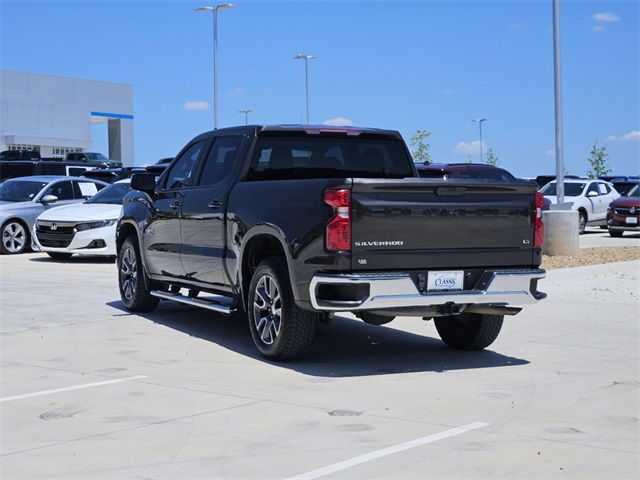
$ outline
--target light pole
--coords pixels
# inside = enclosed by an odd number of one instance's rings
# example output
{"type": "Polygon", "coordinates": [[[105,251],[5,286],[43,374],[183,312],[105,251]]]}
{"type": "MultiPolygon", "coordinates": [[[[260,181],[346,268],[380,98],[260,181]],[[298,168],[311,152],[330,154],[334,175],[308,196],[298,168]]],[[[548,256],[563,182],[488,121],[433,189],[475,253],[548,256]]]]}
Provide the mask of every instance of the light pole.
{"type": "Polygon", "coordinates": [[[245,115],[245,125],[248,125],[248,114],[254,111],[252,110],[240,110],[237,112],[242,113],[245,115]]]}
{"type": "Polygon", "coordinates": [[[482,122],[489,120],[485,118],[482,118],[478,119],[471,120],[479,123],[480,145],[480,164],[484,163],[483,162],[483,151],[482,130],[482,122]]]}
{"type": "Polygon", "coordinates": [[[555,123],[555,141],[556,163],[556,178],[557,200],[557,205],[563,205],[565,200],[564,187],[563,137],[562,97],[561,51],[560,38],[560,8],[558,0],[553,0],[552,5],[553,17],[553,38],[554,60],[554,101],[555,123]]]}
{"type": "Polygon", "coordinates": [[[308,72],[308,60],[313,59],[318,57],[311,55],[305,55],[299,54],[294,57],[294,59],[303,59],[305,62],[305,74],[306,96],[306,123],[308,124],[310,123],[309,118],[309,95],[308,72]]]}
{"type": "Polygon", "coordinates": [[[213,65],[214,83],[214,129],[217,129],[218,123],[218,113],[217,104],[218,96],[217,73],[217,15],[219,10],[221,10],[235,7],[235,4],[222,4],[214,7],[208,6],[199,8],[194,11],[199,12],[213,12],[213,59],[214,67],[213,65]]]}

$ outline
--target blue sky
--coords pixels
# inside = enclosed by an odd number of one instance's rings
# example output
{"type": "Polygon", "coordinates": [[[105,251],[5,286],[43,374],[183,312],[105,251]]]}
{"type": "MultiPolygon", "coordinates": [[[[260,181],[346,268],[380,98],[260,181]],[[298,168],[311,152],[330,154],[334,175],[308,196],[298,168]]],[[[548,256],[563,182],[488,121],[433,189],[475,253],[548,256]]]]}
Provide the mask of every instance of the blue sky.
{"type": "MultiPolygon", "coordinates": [[[[430,153],[436,162],[479,162],[479,127],[474,118],[488,118],[482,125],[484,149],[492,148],[501,166],[524,178],[555,172],[552,0],[450,1],[232,0],[236,7],[218,13],[218,127],[244,124],[246,118],[239,110],[251,110],[248,123],[301,123],[306,119],[304,60],[294,60],[295,54],[316,55],[309,63],[310,123],[339,123],[399,130],[407,142],[418,129],[430,131],[430,153]]],[[[132,84],[134,91],[136,165],[153,163],[160,158],[175,155],[190,138],[213,127],[213,67],[212,14],[194,12],[196,8],[225,2],[178,0],[92,0],[62,1],[0,0],[0,65],[4,69],[132,84]]],[[[587,174],[589,153],[594,143],[607,148],[609,165],[615,174],[638,174],[640,170],[639,1],[560,0],[561,26],[565,172],[581,175],[587,174]]],[[[106,151],[106,126],[95,127],[96,149],[106,151]]]]}

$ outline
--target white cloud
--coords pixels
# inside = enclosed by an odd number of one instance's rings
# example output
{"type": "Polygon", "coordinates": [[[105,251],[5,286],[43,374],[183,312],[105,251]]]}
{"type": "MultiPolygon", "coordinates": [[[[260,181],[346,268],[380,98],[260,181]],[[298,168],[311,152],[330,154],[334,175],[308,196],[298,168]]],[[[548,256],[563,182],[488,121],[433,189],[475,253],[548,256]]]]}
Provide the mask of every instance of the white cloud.
{"type": "Polygon", "coordinates": [[[353,121],[343,117],[337,117],[337,118],[325,120],[323,123],[324,125],[337,126],[354,126],[353,121]]]}
{"type": "Polygon", "coordinates": [[[244,90],[241,88],[236,88],[236,89],[228,93],[227,92],[227,96],[232,97],[236,97],[244,95],[244,90]]]}
{"type": "Polygon", "coordinates": [[[454,149],[452,153],[455,155],[475,155],[480,153],[480,140],[467,143],[465,142],[459,142],[454,149]]]}
{"type": "Polygon", "coordinates": [[[446,88],[442,90],[442,93],[446,95],[448,95],[453,93],[453,89],[449,88],[446,88]]]}
{"type": "Polygon", "coordinates": [[[596,25],[593,29],[594,32],[602,32],[606,31],[606,28],[604,26],[600,25],[596,25]]]}
{"type": "Polygon", "coordinates": [[[604,13],[597,13],[593,16],[594,20],[598,21],[607,22],[615,22],[620,21],[620,17],[617,15],[612,13],[606,12],[602,12],[604,13]]]}
{"type": "Polygon", "coordinates": [[[209,102],[205,101],[189,101],[184,105],[184,109],[187,110],[207,110],[211,107],[210,106],[209,102]]]}
{"type": "Polygon", "coordinates": [[[555,150],[552,150],[550,149],[545,151],[545,155],[548,156],[552,157],[555,156],[555,150]]]}
{"type": "Polygon", "coordinates": [[[640,131],[636,130],[632,130],[632,131],[624,135],[620,136],[611,136],[607,137],[608,142],[609,141],[640,141],[640,131]]]}

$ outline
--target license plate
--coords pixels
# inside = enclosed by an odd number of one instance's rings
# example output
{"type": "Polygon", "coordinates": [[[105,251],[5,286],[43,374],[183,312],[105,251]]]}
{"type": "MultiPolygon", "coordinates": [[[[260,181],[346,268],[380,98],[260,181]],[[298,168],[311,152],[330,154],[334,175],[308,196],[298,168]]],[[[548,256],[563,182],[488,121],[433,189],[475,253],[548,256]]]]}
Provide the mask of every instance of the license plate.
{"type": "Polygon", "coordinates": [[[463,290],[464,282],[464,271],[438,271],[434,272],[428,272],[427,292],[448,291],[459,291],[463,290]]]}
{"type": "Polygon", "coordinates": [[[638,224],[638,218],[636,217],[627,217],[626,219],[626,223],[629,224],[638,224]]]}

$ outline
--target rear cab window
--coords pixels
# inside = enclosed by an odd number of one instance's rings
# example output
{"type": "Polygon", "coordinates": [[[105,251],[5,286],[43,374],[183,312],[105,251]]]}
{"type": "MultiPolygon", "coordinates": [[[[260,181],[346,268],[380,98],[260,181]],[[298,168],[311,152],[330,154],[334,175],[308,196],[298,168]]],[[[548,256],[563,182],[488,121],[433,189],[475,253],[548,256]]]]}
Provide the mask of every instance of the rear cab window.
{"type": "Polygon", "coordinates": [[[397,178],[414,177],[411,159],[402,141],[396,139],[362,135],[358,138],[339,136],[267,135],[258,137],[255,144],[247,177],[247,181],[270,180],[361,177],[366,178],[397,178]]]}

